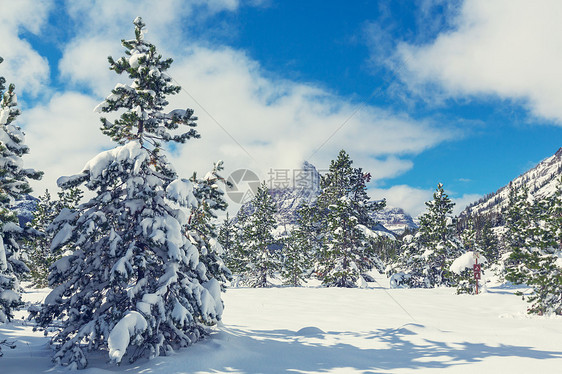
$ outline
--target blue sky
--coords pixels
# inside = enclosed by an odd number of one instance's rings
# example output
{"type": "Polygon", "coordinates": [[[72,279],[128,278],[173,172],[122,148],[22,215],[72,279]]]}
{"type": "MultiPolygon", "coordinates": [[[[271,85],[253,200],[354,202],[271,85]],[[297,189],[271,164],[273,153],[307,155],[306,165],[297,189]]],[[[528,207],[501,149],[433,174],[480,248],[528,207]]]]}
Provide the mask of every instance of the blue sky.
{"type": "Polygon", "coordinates": [[[3,37],[0,54],[6,60],[0,67],[0,75],[17,84],[21,109],[20,125],[25,129],[31,150],[25,164],[46,171],[44,180],[34,185],[36,192],[54,188],[57,177],[77,173],[95,153],[113,146],[98,130],[99,119],[92,109],[119,82],[127,80],[107,70],[107,55],[122,56],[121,39],[133,37],[132,19],[142,15],[148,27],[147,39],[175,61],[169,72],[186,90],[170,100],[173,107],[193,107],[199,116],[199,130],[203,138],[176,150],[171,157],[181,175],[190,175],[194,170],[205,173],[216,159],[224,159],[227,173],[240,168],[251,168],[265,179],[270,169],[296,169],[305,158],[323,170],[342,147],[350,153],[356,164],[376,176],[369,187],[373,198],[387,198],[390,205],[401,206],[414,215],[419,214],[439,181],[460,206],[504,185],[560,148],[562,116],[562,30],[557,17],[562,11],[558,1],[455,1],[433,0],[407,1],[245,1],[239,0],[183,1],[0,1],[0,33],[3,37]]]}

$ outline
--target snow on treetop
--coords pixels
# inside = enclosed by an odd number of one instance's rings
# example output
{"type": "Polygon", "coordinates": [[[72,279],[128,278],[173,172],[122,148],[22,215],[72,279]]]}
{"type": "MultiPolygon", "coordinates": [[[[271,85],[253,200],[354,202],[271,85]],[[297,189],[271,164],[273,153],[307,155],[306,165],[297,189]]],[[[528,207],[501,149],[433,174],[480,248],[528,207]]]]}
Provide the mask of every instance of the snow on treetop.
{"type": "Polygon", "coordinates": [[[103,170],[107,169],[109,165],[115,162],[121,163],[127,160],[135,161],[134,173],[137,174],[141,164],[145,161],[149,154],[141,146],[139,142],[135,140],[136,141],[131,141],[126,144],[104,152],[102,152],[86,163],[83,169],[85,171],[89,171],[90,177],[92,179],[98,178],[101,174],[103,170]]]}
{"type": "Polygon", "coordinates": [[[107,169],[113,162],[122,163],[128,160],[130,164],[134,162],[133,174],[138,174],[138,173],[142,164],[149,156],[148,151],[141,146],[138,140],[133,140],[122,146],[106,151],[100,153],[85,164],[82,173],[71,176],[64,176],[57,179],[57,186],[64,188],[69,185],[76,184],[86,179],[94,180],[100,177],[103,171],[107,169]]]}
{"type": "Polygon", "coordinates": [[[453,261],[450,267],[450,271],[460,275],[463,271],[467,269],[471,269],[476,262],[477,258],[479,263],[488,263],[487,259],[483,255],[476,253],[472,251],[468,251],[453,261]]]}
{"type": "Polygon", "coordinates": [[[188,180],[184,179],[176,179],[168,185],[166,189],[166,193],[168,198],[179,203],[180,204],[196,208],[198,204],[197,200],[193,194],[193,187],[192,183],[188,180]]]}

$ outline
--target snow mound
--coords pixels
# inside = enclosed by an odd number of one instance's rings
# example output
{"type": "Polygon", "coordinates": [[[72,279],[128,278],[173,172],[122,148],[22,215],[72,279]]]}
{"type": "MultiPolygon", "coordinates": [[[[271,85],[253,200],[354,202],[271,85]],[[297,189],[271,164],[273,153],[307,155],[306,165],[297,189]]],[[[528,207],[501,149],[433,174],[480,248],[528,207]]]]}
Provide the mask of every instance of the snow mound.
{"type": "Polygon", "coordinates": [[[483,255],[470,251],[465,253],[453,261],[450,267],[450,271],[456,274],[461,274],[464,270],[468,269],[472,269],[475,263],[477,258],[480,264],[484,264],[488,262],[486,258],[483,255]]]}
{"type": "Polygon", "coordinates": [[[325,334],[325,332],[319,328],[312,326],[308,326],[310,327],[306,327],[302,328],[295,333],[295,335],[299,336],[308,337],[314,337],[325,334]]]}

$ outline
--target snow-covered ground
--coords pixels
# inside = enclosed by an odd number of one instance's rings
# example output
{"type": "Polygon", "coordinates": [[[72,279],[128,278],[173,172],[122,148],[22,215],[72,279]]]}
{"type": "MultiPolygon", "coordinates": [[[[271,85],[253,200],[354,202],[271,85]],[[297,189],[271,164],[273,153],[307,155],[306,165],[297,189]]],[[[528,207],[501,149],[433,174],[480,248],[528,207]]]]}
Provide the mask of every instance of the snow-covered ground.
{"type": "MultiPolygon", "coordinates": [[[[230,289],[223,295],[226,307],[222,325],[206,340],[168,357],[118,366],[109,365],[107,353],[91,358],[89,367],[83,374],[132,373],[351,373],[531,373],[553,373],[562,371],[562,317],[530,317],[525,314],[526,303],[512,294],[514,290],[490,287],[486,293],[477,296],[455,295],[454,289],[388,289],[387,279],[379,278],[379,283],[370,283],[368,289],[305,288],[230,289]]],[[[0,358],[0,373],[56,373],[69,371],[52,365],[47,340],[41,332],[33,332],[32,325],[18,320],[0,327],[0,340],[6,338],[17,341],[17,349],[3,349],[4,357],[0,358]]],[[[44,291],[27,290],[26,300],[37,301],[46,295],[44,291]]]]}

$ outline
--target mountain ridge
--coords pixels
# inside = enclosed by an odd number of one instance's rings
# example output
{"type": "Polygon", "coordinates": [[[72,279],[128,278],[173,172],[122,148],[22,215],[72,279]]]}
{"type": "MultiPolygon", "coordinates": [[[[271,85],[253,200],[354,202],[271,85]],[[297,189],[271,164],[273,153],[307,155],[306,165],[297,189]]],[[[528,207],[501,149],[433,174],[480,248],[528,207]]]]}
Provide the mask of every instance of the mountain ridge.
{"type": "Polygon", "coordinates": [[[538,199],[551,196],[556,190],[558,183],[558,179],[562,174],[562,146],[551,156],[544,159],[535,166],[512,180],[506,185],[476,201],[470,204],[460,213],[459,217],[466,217],[472,215],[501,214],[502,209],[506,207],[508,202],[509,190],[511,186],[518,188],[525,186],[529,189],[530,196],[534,199],[538,199]]]}

